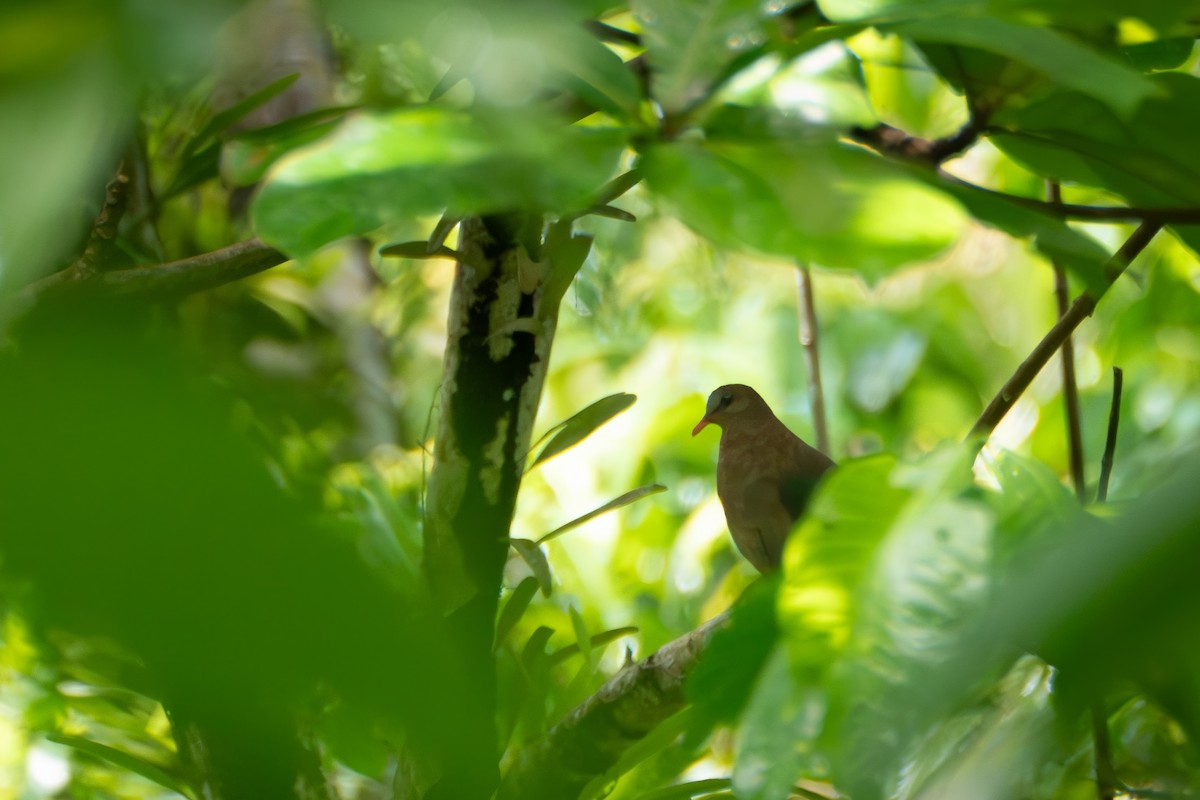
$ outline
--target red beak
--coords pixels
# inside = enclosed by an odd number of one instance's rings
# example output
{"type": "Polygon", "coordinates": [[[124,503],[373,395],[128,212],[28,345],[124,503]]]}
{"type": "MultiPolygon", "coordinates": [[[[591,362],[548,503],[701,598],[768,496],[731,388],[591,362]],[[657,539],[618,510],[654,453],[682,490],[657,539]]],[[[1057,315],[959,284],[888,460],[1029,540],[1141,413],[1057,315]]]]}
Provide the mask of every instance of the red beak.
{"type": "Polygon", "coordinates": [[[707,426],[710,422],[706,414],[696,425],[693,429],[691,434],[694,438],[701,430],[707,426]]]}

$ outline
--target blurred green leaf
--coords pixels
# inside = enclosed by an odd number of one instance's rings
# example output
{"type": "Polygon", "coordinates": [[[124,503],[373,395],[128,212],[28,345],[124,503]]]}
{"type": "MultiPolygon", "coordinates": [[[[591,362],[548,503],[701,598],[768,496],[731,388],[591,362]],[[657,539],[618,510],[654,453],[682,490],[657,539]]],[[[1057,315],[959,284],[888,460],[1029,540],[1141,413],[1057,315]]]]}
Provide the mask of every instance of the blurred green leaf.
{"type": "Polygon", "coordinates": [[[652,97],[670,114],[687,110],[709,96],[717,80],[736,56],[763,43],[766,37],[760,27],[764,11],[756,0],[634,0],[631,6],[642,26],[642,34],[651,68],[652,97]]]}
{"type": "Polygon", "coordinates": [[[565,127],[529,114],[494,114],[475,117],[441,108],[428,107],[354,116],[322,141],[288,155],[273,166],[253,206],[254,223],[261,238],[294,255],[309,253],[341,237],[366,232],[414,216],[451,210],[455,214],[500,212],[521,209],[569,209],[587,207],[589,196],[610,178],[623,145],[622,133],[597,128],[565,127]]]}
{"type": "Polygon", "coordinates": [[[379,249],[380,255],[419,259],[436,258],[441,258],[459,260],[463,257],[459,252],[442,245],[431,251],[428,242],[423,240],[398,243],[386,245],[379,249]]]}
{"type": "Polygon", "coordinates": [[[1101,101],[1122,115],[1131,115],[1141,103],[1155,94],[1155,85],[1139,73],[1049,28],[1014,24],[995,18],[940,17],[936,19],[912,20],[887,28],[916,41],[983,49],[1026,65],[1058,84],[1084,93],[1101,101]]]}
{"type": "Polygon", "coordinates": [[[501,610],[496,623],[494,639],[494,647],[499,647],[527,609],[539,587],[539,580],[534,575],[523,579],[512,592],[501,610]]]}
{"type": "MultiPolygon", "coordinates": [[[[638,633],[638,628],[634,626],[626,626],[605,631],[588,637],[588,646],[593,649],[603,647],[623,637],[638,633]]],[[[550,654],[549,659],[550,664],[558,664],[581,652],[581,643],[577,642],[566,646],[550,654]]]]}
{"type": "Polygon", "coordinates": [[[539,545],[550,541],[583,524],[607,512],[621,508],[641,499],[667,490],[667,487],[657,484],[651,484],[634,489],[563,525],[540,538],[537,542],[539,545]]]}
{"type": "Polygon", "coordinates": [[[592,672],[596,666],[592,652],[592,640],[585,621],[575,605],[571,604],[568,608],[570,618],[578,649],[583,656],[587,671],[592,672]]]}
{"type": "Polygon", "coordinates": [[[550,429],[542,438],[557,430],[557,432],[530,465],[530,469],[578,444],[611,419],[631,406],[636,402],[636,396],[628,393],[619,393],[602,398],[550,429]]]}
{"type": "Polygon", "coordinates": [[[184,781],[166,768],[118,749],[92,741],[82,737],[60,734],[51,734],[46,737],[50,741],[65,745],[139,775],[164,788],[182,795],[191,796],[184,781]]]}
{"type": "Polygon", "coordinates": [[[206,145],[210,144],[212,139],[220,134],[251,112],[280,94],[299,79],[301,75],[297,72],[279,78],[230,107],[215,114],[185,146],[181,157],[186,159],[206,145]]]}
{"type": "Polygon", "coordinates": [[[1195,46],[1195,39],[1191,37],[1161,39],[1125,46],[1122,51],[1133,67],[1144,72],[1175,69],[1186,63],[1195,46]]]}
{"type": "Polygon", "coordinates": [[[703,145],[678,143],[653,147],[644,156],[643,164],[649,186],[669,201],[669,205],[689,226],[720,244],[753,249],[829,266],[854,269],[873,281],[898,266],[934,255],[952,243],[962,229],[964,218],[959,206],[877,156],[830,141],[711,141],[703,145]]]}

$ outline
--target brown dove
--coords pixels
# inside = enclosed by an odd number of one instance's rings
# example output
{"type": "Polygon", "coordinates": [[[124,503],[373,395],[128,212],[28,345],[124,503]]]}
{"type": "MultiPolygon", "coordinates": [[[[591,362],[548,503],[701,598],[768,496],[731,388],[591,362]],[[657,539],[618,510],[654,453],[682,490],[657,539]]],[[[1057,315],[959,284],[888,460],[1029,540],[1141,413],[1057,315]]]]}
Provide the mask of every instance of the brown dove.
{"type": "Polygon", "coordinates": [[[777,418],[763,399],[753,388],[738,383],[718,387],[709,397],[705,413],[692,432],[693,437],[711,423],[722,429],[718,458],[717,489],[734,543],[755,568],[764,573],[777,568],[781,561],[784,542],[818,480],[834,463],[830,458],[795,435],[777,418]]]}

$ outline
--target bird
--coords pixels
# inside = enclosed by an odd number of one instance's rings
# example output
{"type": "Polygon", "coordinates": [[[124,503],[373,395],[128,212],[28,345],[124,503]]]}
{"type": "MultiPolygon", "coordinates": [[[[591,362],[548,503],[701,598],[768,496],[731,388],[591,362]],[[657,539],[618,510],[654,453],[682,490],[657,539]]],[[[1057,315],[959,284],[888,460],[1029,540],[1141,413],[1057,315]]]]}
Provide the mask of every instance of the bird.
{"type": "Polygon", "coordinates": [[[780,566],[784,542],[820,478],[836,464],[832,459],[797,436],[780,421],[757,391],[746,385],[729,383],[714,390],[708,398],[704,415],[692,430],[693,438],[710,424],[721,428],[717,470],[717,490],[732,538],[738,549],[759,572],[766,574],[780,566]]]}

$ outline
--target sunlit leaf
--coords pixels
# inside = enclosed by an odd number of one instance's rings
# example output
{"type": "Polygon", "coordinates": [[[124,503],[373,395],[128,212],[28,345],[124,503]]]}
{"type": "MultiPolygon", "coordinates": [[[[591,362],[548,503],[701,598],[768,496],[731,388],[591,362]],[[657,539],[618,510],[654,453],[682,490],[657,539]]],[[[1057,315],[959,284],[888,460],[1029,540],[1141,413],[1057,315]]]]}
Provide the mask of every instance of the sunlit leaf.
{"type": "Polygon", "coordinates": [[[551,429],[557,432],[530,465],[530,469],[578,444],[611,419],[631,406],[637,399],[635,395],[624,393],[619,393],[602,398],[551,429]]]}
{"type": "Polygon", "coordinates": [[[451,210],[456,214],[587,207],[589,197],[611,176],[624,141],[621,133],[592,127],[564,127],[529,114],[495,114],[476,117],[442,108],[427,107],[358,115],[345,121],[334,133],[317,143],[290,154],[274,165],[252,209],[259,236],[292,254],[308,253],[342,236],[362,233],[414,216],[451,210]]]}
{"type": "Polygon", "coordinates": [[[667,490],[667,487],[657,484],[651,484],[634,489],[571,521],[545,535],[538,540],[539,545],[550,541],[579,526],[607,512],[621,508],[641,499],[667,490]]]}
{"type": "Polygon", "coordinates": [[[134,773],[162,787],[174,792],[186,795],[185,785],[182,780],[174,775],[166,768],[126,752],[82,737],[60,734],[49,734],[47,740],[65,745],[134,773]]]}
{"type": "Polygon", "coordinates": [[[293,84],[302,76],[297,71],[273,81],[261,89],[249,95],[240,101],[214,115],[185,147],[182,154],[185,159],[242,118],[280,94],[293,84]]]}

